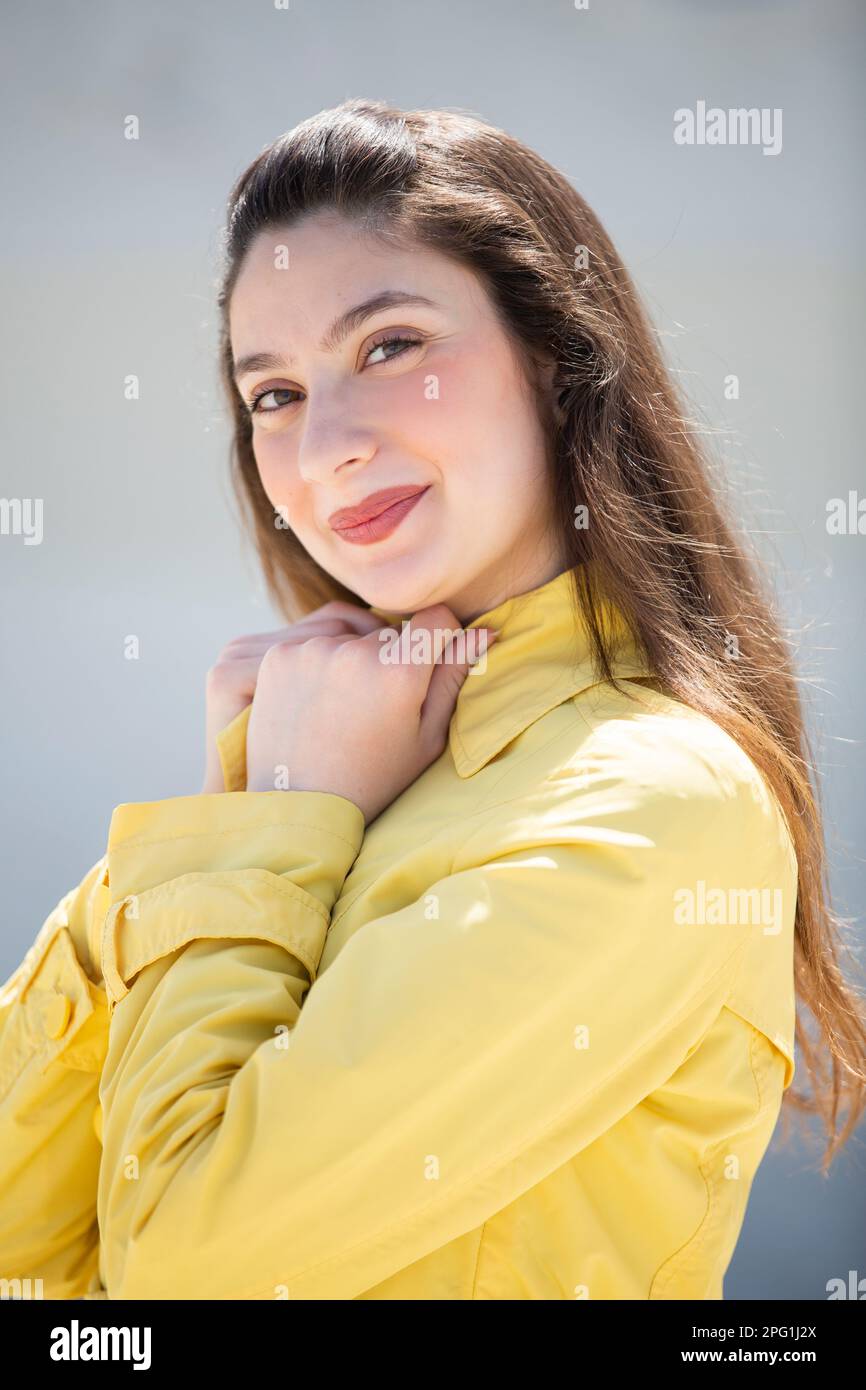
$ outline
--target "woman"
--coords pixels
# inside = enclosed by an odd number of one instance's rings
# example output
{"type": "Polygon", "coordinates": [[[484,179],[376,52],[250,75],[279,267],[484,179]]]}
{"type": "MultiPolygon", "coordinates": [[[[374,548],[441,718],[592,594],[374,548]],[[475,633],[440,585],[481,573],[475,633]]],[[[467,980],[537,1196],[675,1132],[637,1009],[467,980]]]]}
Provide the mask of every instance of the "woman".
{"type": "Polygon", "coordinates": [[[838,924],[826,902],[821,832],[791,661],[768,603],[719,506],[628,276],[594,215],[559,173],[507,135],[463,114],[393,111],[359,99],[305,121],[256,158],[231,193],[222,294],[223,359],[240,493],[255,526],[266,579],[290,626],[230,644],[208,678],[208,770],[201,794],[115,808],[106,855],[51,916],[6,991],[0,1058],[3,1166],[0,1265],[6,1278],[42,1278],[46,1296],[253,1299],[719,1299],[756,1171],[785,1101],[824,1114],[830,1162],[864,1107],[864,1019],[838,968],[838,924]],[[818,1043],[795,1027],[814,1096],[794,1096],[795,991],[818,1020],[818,1043]]]}

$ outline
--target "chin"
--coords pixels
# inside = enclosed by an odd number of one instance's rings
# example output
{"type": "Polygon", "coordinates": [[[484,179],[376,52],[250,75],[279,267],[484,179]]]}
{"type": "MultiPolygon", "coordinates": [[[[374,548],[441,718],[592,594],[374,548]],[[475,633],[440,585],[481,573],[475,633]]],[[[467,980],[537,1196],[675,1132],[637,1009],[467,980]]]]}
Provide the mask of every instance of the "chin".
{"type": "Polygon", "coordinates": [[[442,600],[434,596],[448,590],[441,582],[422,582],[417,578],[398,581],[394,578],[387,580],[383,576],[380,581],[370,578],[353,586],[355,592],[362,596],[368,606],[383,610],[388,613],[408,618],[418,611],[442,600]]]}

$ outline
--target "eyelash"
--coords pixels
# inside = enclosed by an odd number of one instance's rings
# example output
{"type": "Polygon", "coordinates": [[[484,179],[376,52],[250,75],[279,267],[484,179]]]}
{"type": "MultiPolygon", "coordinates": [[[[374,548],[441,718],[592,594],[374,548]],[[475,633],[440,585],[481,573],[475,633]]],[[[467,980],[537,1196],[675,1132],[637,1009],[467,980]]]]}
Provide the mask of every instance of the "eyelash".
{"type": "MultiPolygon", "coordinates": [[[[260,405],[261,400],[273,392],[290,391],[294,388],[267,388],[257,393],[254,393],[247,403],[249,414],[273,414],[278,413],[287,406],[296,402],[288,402],[281,406],[277,406],[269,409],[262,409],[260,405]]],[[[381,338],[372,344],[364,360],[365,364],[374,351],[385,344],[396,343],[410,347],[419,346],[423,340],[398,333],[392,333],[381,338]]],[[[393,355],[385,360],[391,361],[396,357],[403,356],[401,352],[393,355]]]]}

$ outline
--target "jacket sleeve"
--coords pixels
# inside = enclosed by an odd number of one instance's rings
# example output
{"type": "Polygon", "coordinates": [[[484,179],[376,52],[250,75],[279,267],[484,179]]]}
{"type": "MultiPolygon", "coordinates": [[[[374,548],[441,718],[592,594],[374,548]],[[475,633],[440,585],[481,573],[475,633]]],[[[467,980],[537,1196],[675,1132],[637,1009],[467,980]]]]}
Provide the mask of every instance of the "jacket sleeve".
{"type": "MultiPolygon", "coordinates": [[[[110,904],[108,858],[105,854],[51,912],[21,964],[0,988],[0,1282],[9,1296],[59,1299],[81,1297],[98,1283],[97,1181],[101,1155],[101,1110],[97,1086],[108,1046],[109,1010],[101,969],[101,941],[105,914],[110,904]]],[[[226,786],[230,791],[245,787],[245,738],[249,707],[216,739],[226,786]]],[[[167,862],[168,873],[181,867],[167,862]]]]}
{"type": "Polygon", "coordinates": [[[96,1269],[98,1241],[96,1214],[97,1178],[100,1158],[98,1080],[108,1043],[108,1007],[91,950],[99,954],[100,911],[105,902],[104,860],[99,861],[49,915],[20,966],[0,989],[0,1277],[13,1297],[67,1298],[83,1295],[96,1269]]]}
{"type": "Polygon", "coordinates": [[[300,791],[223,795],[205,818],[195,798],[118,807],[112,824],[109,858],[116,894],[137,894],[138,914],[129,921],[120,902],[107,917],[102,959],[113,1013],[101,1091],[105,1117],[99,1208],[109,1298],[351,1299],[489,1218],[589,1144],[670,1076],[710,1027],[734,982],[755,925],[684,925],[675,895],[696,882],[760,888],[767,880],[752,792],[687,797],[646,784],[611,785],[594,797],[563,796],[542,815],[500,808],[498,828],[469,835],[453,867],[418,900],[362,925],[316,979],[331,908],[363,839],[363,814],[337,795],[300,791]],[[166,881],[159,868],[168,843],[202,857],[207,870],[166,881]],[[260,870],[239,874],[233,866],[242,846],[260,870]]]}

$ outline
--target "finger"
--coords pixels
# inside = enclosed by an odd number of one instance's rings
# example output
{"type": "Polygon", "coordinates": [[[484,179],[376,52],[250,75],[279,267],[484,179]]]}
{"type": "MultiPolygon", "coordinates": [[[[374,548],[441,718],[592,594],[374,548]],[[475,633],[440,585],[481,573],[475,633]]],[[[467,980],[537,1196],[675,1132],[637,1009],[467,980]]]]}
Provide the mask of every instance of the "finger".
{"type": "Polygon", "coordinates": [[[341,600],[333,600],[299,620],[299,625],[322,619],[329,620],[333,618],[342,619],[357,633],[367,633],[387,625],[386,621],[371,612],[369,608],[341,600]]]}
{"type": "MultiPolygon", "coordinates": [[[[235,661],[258,655],[259,659],[273,646],[282,643],[303,642],[312,636],[348,634],[361,635],[374,629],[363,623],[355,625],[347,619],[336,617],[311,619],[270,633],[255,634],[230,644],[225,651],[225,659],[235,661]]],[[[374,619],[375,628],[381,625],[374,619]]]]}
{"type": "Polygon", "coordinates": [[[317,618],[312,615],[297,625],[297,630],[303,637],[311,631],[333,632],[346,631],[358,636],[370,634],[388,625],[385,622],[366,610],[359,609],[344,615],[323,615],[317,618]]]}
{"type": "Polygon", "coordinates": [[[459,634],[444,651],[442,659],[434,668],[420,714],[420,726],[422,734],[435,738],[443,736],[455,708],[457,697],[472,664],[486,652],[496,639],[490,628],[462,629],[468,639],[462,642],[459,634]],[[470,632],[478,635],[470,638],[470,632]]]}
{"type": "Polygon", "coordinates": [[[251,698],[255,685],[262,658],[257,656],[234,659],[230,662],[221,662],[208,673],[208,684],[210,689],[216,692],[236,693],[240,695],[248,693],[251,698]]]}
{"type": "Polygon", "coordinates": [[[444,650],[462,629],[459,621],[446,604],[436,604],[417,611],[406,623],[400,635],[400,651],[404,650],[411,659],[408,663],[418,672],[421,685],[425,689],[444,650]],[[427,641],[420,640],[415,634],[427,634],[427,641]]]}

